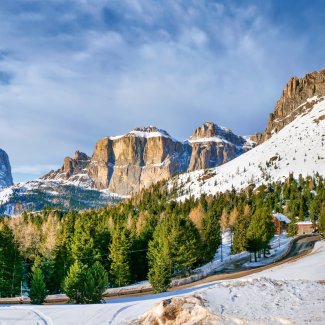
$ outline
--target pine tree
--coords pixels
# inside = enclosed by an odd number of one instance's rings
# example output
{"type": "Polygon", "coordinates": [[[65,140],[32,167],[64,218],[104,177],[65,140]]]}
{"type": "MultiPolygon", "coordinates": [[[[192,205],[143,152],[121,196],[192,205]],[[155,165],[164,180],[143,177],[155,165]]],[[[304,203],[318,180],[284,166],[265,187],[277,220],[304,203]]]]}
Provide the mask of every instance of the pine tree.
{"type": "Polygon", "coordinates": [[[323,235],[324,238],[325,236],[325,202],[323,202],[323,203],[320,210],[319,221],[319,228],[321,232],[323,235]]]}
{"type": "Polygon", "coordinates": [[[309,206],[309,212],[310,220],[314,223],[316,223],[319,217],[320,207],[320,205],[317,198],[313,200],[309,206]]]}
{"type": "Polygon", "coordinates": [[[164,219],[163,222],[158,225],[155,231],[153,236],[153,240],[149,242],[148,256],[149,268],[148,278],[151,285],[155,293],[165,292],[170,287],[170,283],[172,275],[172,264],[171,259],[170,244],[168,240],[169,233],[167,223],[164,219]]]}
{"type": "Polygon", "coordinates": [[[205,216],[203,220],[203,224],[201,233],[202,233],[203,246],[203,250],[202,254],[203,256],[202,261],[208,262],[212,260],[218,248],[221,243],[221,229],[219,219],[217,213],[212,208],[205,216]]]}
{"type": "Polygon", "coordinates": [[[82,215],[75,221],[75,227],[73,236],[71,242],[71,254],[74,260],[83,261],[86,257],[87,265],[91,265],[95,262],[96,258],[97,252],[94,247],[94,237],[92,221],[88,215],[82,215]]]}
{"type": "Polygon", "coordinates": [[[48,292],[46,288],[44,276],[41,269],[41,261],[39,257],[36,257],[32,270],[31,275],[30,273],[31,281],[29,295],[32,304],[42,304],[44,301],[46,297],[48,292]]]}
{"type": "Polygon", "coordinates": [[[266,252],[269,248],[269,244],[270,240],[274,237],[275,231],[274,223],[273,223],[271,214],[269,213],[267,208],[263,208],[261,211],[260,216],[261,220],[260,229],[262,248],[263,249],[264,257],[266,252]]]}
{"type": "Polygon", "coordinates": [[[88,269],[86,273],[84,287],[85,287],[84,294],[84,301],[87,303],[99,303],[102,298],[102,293],[107,289],[108,285],[108,274],[104,268],[99,262],[95,262],[92,267],[88,269]]]}
{"type": "Polygon", "coordinates": [[[109,248],[109,260],[111,261],[110,274],[112,281],[113,285],[118,286],[124,286],[130,283],[131,276],[130,269],[129,252],[131,245],[126,229],[120,225],[118,225],[115,230],[112,237],[112,241],[109,248]]]}
{"type": "Polygon", "coordinates": [[[298,229],[298,227],[297,227],[295,218],[294,218],[292,219],[291,219],[289,224],[288,227],[288,235],[289,237],[293,237],[293,236],[297,235],[298,229]]]}
{"type": "Polygon", "coordinates": [[[188,275],[190,271],[200,258],[201,249],[201,245],[200,237],[198,231],[190,220],[185,220],[179,216],[173,215],[170,222],[169,240],[170,244],[171,259],[173,266],[175,272],[183,274],[188,275]]]}
{"type": "Polygon", "coordinates": [[[247,237],[247,230],[250,224],[251,218],[251,210],[249,205],[248,205],[246,206],[245,207],[244,212],[238,215],[238,217],[234,226],[234,234],[232,252],[236,254],[244,251],[247,250],[247,244],[248,246],[247,237]]]}
{"type": "Polygon", "coordinates": [[[22,259],[19,252],[18,247],[14,239],[12,231],[7,224],[0,221],[0,297],[10,297],[14,296],[20,292],[20,287],[23,275],[22,259]]]}
{"type": "Polygon", "coordinates": [[[263,248],[265,254],[266,249],[268,248],[268,244],[271,239],[274,235],[274,225],[271,216],[266,208],[262,208],[256,210],[252,217],[251,222],[247,231],[247,236],[248,250],[254,253],[255,262],[257,259],[256,253],[263,248]]]}
{"type": "Polygon", "coordinates": [[[64,291],[67,295],[72,303],[73,302],[74,302],[78,304],[83,303],[84,303],[84,290],[85,276],[87,269],[87,267],[77,260],[70,268],[67,276],[64,281],[64,291]]]}

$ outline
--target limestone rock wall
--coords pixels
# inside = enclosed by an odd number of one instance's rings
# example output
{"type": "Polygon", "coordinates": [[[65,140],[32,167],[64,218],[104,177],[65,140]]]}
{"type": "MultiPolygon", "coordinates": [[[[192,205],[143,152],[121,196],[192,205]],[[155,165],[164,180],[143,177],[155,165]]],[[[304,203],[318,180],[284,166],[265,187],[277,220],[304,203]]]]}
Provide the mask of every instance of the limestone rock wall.
{"type": "Polygon", "coordinates": [[[92,157],[76,151],[74,158],[65,157],[63,166],[58,171],[52,171],[43,177],[43,179],[54,180],[62,180],[99,189],[107,189],[111,192],[123,195],[131,195],[161,180],[171,178],[174,174],[194,170],[215,167],[224,163],[234,158],[249,149],[251,145],[247,140],[234,134],[228,129],[220,127],[213,123],[207,122],[200,126],[192,135],[188,141],[182,143],[172,138],[167,132],[152,126],[141,128],[137,128],[122,136],[107,137],[98,141],[95,146],[92,157]]]}
{"type": "Polygon", "coordinates": [[[9,160],[9,158],[7,154],[4,150],[0,149],[0,189],[4,187],[10,186],[13,185],[13,180],[11,172],[11,166],[9,160]]]}
{"type": "Polygon", "coordinates": [[[325,68],[324,70],[312,72],[299,79],[297,77],[293,77],[289,80],[284,89],[280,98],[276,104],[274,112],[270,114],[266,128],[259,142],[263,142],[271,137],[273,132],[277,132],[294,120],[297,115],[300,114],[303,107],[297,108],[301,105],[306,102],[306,99],[316,96],[325,96],[325,68]]]}

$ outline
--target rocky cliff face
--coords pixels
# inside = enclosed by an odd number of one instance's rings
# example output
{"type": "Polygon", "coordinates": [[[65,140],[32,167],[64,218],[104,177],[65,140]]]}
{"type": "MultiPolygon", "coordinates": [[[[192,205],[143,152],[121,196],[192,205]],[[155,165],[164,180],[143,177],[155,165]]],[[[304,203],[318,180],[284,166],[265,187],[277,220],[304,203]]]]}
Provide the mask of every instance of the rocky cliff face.
{"type": "Polygon", "coordinates": [[[52,180],[67,181],[75,185],[82,185],[90,188],[94,188],[94,181],[89,177],[88,172],[88,165],[90,164],[91,158],[86,155],[86,154],[79,151],[76,151],[73,158],[67,157],[64,160],[63,166],[59,170],[55,171],[51,171],[47,174],[42,177],[42,179],[47,180],[52,180]]]}
{"type": "Polygon", "coordinates": [[[123,195],[130,195],[159,181],[168,178],[177,173],[218,166],[236,157],[252,147],[253,142],[234,134],[228,129],[219,127],[213,123],[205,123],[195,131],[188,141],[180,142],[172,138],[167,132],[152,126],[141,128],[137,128],[122,136],[109,137],[99,140],[96,144],[91,158],[84,154],[77,151],[74,158],[65,158],[62,168],[57,171],[52,171],[42,178],[48,180],[61,180],[76,184],[98,189],[107,189],[111,192],[123,195]]]}
{"type": "Polygon", "coordinates": [[[111,192],[122,194],[131,194],[160,180],[167,178],[176,173],[185,170],[189,160],[189,150],[186,150],[181,142],[173,139],[166,131],[160,130],[154,127],[149,127],[145,128],[136,128],[124,136],[110,137],[98,141],[95,147],[93,157],[88,168],[90,177],[95,180],[95,187],[103,189],[107,188],[111,192]]]}
{"type": "Polygon", "coordinates": [[[306,102],[306,99],[316,96],[325,96],[325,68],[324,70],[308,73],[302,78],[293,77],[289,80],[284,89],[280,98],[276,104],[274,112],[270,114],[267,126],[264,132],[260,137],[257,133],[257,139],[259,142],[263,142],[271,137],[273,133],[277,133],[279,131],[285,126],[291,122],[301,113],[305,106],[299,106],[306,102]]]}
{"type": "Polygon", "coordinates": [[[253,142],[248,140],[243,137],[235,135],[232,131],[226,128],[222,127],[210,122],[206,122],[194,131],[189,140],[192,150],[191,158],[188,171],[215,167],[223,164],[231,160],[255,146],[253,142]]]}
{"type": "Polygon", "coordinates": [[[0,149],[0,189],[4,187],[10,186],[13,185],[13,180],[11,172],[11,168],[8,155],[7,154],[4,150],[0,149]]]}

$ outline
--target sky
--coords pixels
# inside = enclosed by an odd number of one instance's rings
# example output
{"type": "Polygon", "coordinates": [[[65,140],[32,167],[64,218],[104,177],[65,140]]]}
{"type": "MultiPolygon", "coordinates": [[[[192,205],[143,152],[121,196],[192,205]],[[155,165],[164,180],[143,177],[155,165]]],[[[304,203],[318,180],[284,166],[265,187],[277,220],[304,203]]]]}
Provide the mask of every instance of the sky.
{"type": "Polygon", "coordinates": [[[153,125],[166,130],[179,141],[188,138],[199,125],[208,120],[230,128],[237,134],[248,135],[264,129],[269,115],[273,110],[284,86],[291,76],[301,77],[308,72],[325,68],[325,2],[321,0],[274,0],[256,1],[176,0],[0,0],[0,147],[9,154],[15,183],[33,179],[61,166],[65,156],[72,156],[75,150],[79,150],[91,155],[96,141],[106,136],[123,134],[136,127],[153,125]]]}

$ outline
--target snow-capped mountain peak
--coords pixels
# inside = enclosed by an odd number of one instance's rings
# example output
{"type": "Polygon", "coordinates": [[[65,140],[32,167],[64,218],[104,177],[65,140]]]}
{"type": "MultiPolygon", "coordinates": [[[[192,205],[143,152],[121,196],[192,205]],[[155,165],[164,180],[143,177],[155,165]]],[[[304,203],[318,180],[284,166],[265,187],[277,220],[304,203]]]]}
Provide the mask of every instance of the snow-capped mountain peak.
{"type": "Polygon", "coordinates": [[[229,190],[233,187],[237,189],[242,189],[251,184],[257,186],[266,183],[286,179],[291,172],[297,179],[300,173],[303,176],[318,174],[325,175],[325,97],[316,97],[307,100],[299,107],[300,113],[293,121],[284,127],[277,133],[274,132],[270,138],[258,146],[238,157],[221,166],[206,170],[195,171],[181,175],[176,179],[170,181],[170,186],[175,186],[185,194],[179,199],[183,199],[191,195],[198,196],[203,193],[212,194],[229,190]]]}
{"type": "Polygon", "coordinates": [[[174,141],[178,141],[171,137],[167,131],[158,128],[154,126],[150,125],[151,126],[143,127],[139,127],[135,128],[126,134],[123,135],[113,136],[108,137],[108,139],[113,140],[111,141],[122,139],[120,138],[128,137],[132,137],[147,138],[145,139],[160,137],[169,138],[173,140],[174,141]]]}
{"type": "Polygon", "coordinates": [[[228,128],[220,126],[212,122],[205,122],[195,130],[191,136],[188,141],[189,143],[210,142],[227,142],[232,143],[237,146],[242,146],[247,141],[244,137],[236,135],[228,128]]]}

